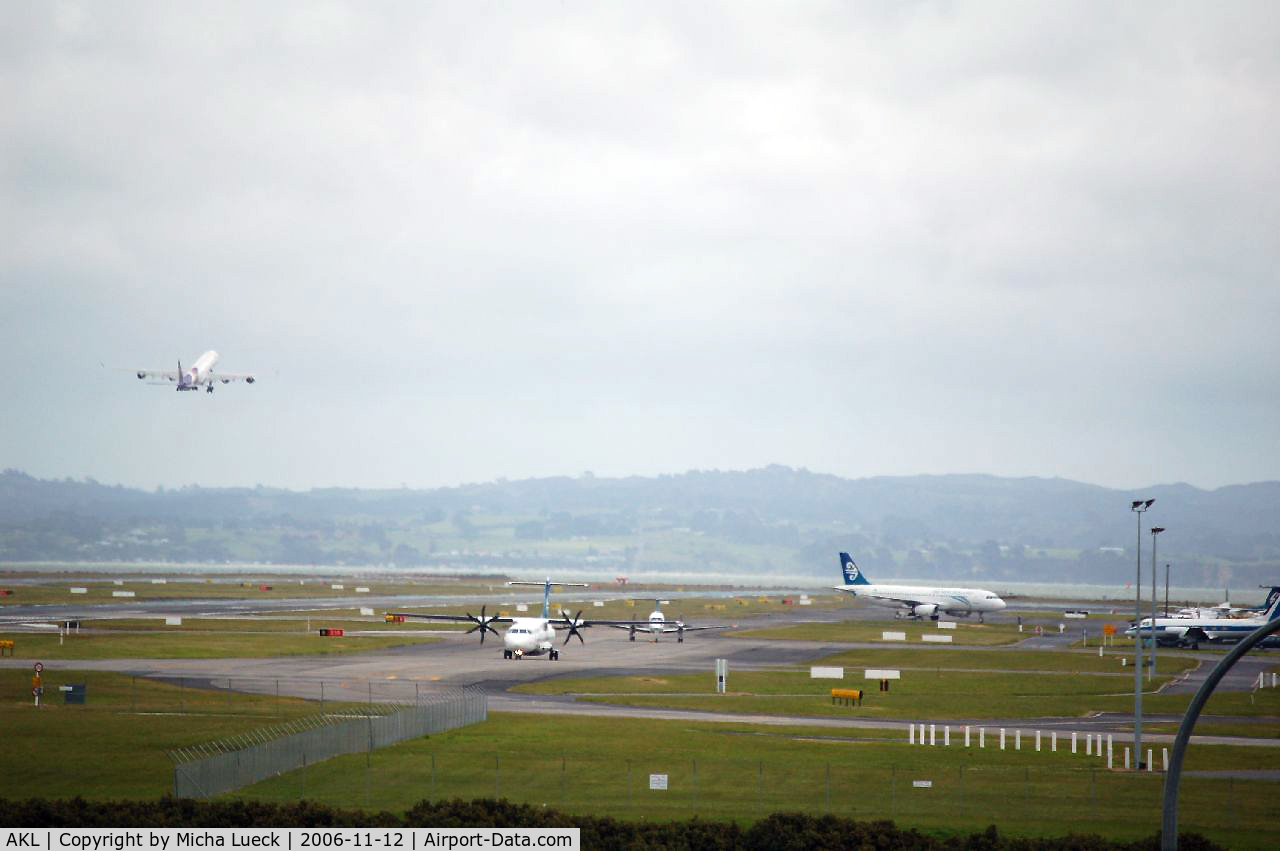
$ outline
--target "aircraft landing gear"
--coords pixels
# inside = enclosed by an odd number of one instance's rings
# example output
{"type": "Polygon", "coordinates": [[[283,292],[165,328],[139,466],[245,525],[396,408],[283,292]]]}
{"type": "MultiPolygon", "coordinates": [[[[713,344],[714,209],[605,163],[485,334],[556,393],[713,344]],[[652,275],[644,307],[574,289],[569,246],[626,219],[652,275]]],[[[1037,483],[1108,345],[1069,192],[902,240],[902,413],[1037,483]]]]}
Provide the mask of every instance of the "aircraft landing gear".
{"type": "Polygon", "coordinates": [[[551,649],[549,652],[549,659],[552,661],[558,661],[560,654],[559,650],[555,649],[551,649]]]}
{"type": "Polygon", "coordinates": [[[513,655],[511,650],[507,649],[504,649],[504,654],[503,659],[511,659],[513,655]]]}
{"type": "Polygon", "coordinates": [[[211,382],[206,388],[206,392],[211,394],[214,390],[214,386],[211,382]]]}

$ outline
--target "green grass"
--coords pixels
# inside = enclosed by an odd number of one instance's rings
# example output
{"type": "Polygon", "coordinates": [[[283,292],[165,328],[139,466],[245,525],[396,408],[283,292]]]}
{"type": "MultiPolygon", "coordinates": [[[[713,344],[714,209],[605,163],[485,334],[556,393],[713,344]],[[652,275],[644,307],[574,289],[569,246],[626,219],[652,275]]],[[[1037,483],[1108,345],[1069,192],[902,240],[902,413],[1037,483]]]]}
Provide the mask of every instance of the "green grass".
{"type": "MultiPolygon", "coordinates": [[[[579,695],[583,701],[638,706],[809,717],[852,717],[888,720],[928,720],[1063,717],[1080,717],[1096,711],[1132,712],[1132,682],[1129,678],[1088,674],[976,673],[938,668],[911,671],[903,667],[903,679],[891,682],[891,691],[883,694],[853,674],[844,681],[810,679],[807,672],[730,672],[728,694],[716,695],[711,674],[632,677],[560,678],[516,686],[512,691],[536,694],[579,695]],[[859,708],[831,704],[830,689],[834,687],[863,688],[866,697],[859,708]]],[[[1204,715],[1280,718],[1280,689],[1267,694],[1218,693],[1210,699],[1204,715]]],[[[1144,695],[1144,711],[1149,714],[1184,714],[1191,695],[1144,695]]],[[[877,667],[893,667],[892,661],[879,659],[877,667]]],[[[972,656],[1016,655],[972,652],[972,656]]],[[[1156,686],[1168,678],[1156,677],[1156,686]]],[[[1044,654],[1050,658],[1068,654],[1044,654]]]]}
{"type": "MultiPolygon", "coordinates": [[[[604,719],[493,714],[488,722],[408,742],[373,753],[338,758],[235,792],[234,798],[287,802],[305,798],[335,805],[404,809],[421,798],[496,797],[578,813],[657,821],[693,817],[748,823],[773,811],[827,812],[862,819],[892,818],[899,824],[945,835],[999,825],[1002,833],[1034,837],[1089,832],[1130,839],[1155,833],[1160,817],[1161,776],[1108,773],[1100,760],[1061,748],[1058,753],[1023,751],[972,748],[910,747],[901,741],[887,742],[800,727],[762,730],[746,725],[695,724],[637,719],[604,719]],[[667,774],[668,790],[650,791],[649,774],[667,774]],[[932,780],[931,789],[915,789],[912,780],[932,780]]],[[[1235,848],[1272,848],[1280,841],[1272,810],[1276,784],[1229,783],[1184,777],[1181,824],[1235,848]]],[[[1249,765],[1254,754],[1221,751],[1211,762],[1249,765]]],[[[1189,768],[1212,764],[1195,754],[1189,768]]]]}
{"type": "Polygon", "coordinates": [[[882,635],[884,631],[904,632],[908,643],[923,644],[923,635],[952,636],[952,645],[990,645],[1009,644],[1031,637],[1032,633],[1019,633],[1015,625],[1003,624],[958,624],[955,630],[943,630],[932,624],[906,623],[894,624],[859,621],[847,621],[838,623],[805,623],[775,628],[738,631],[729,634],[735,637],[765,639],[783,639],[834,642],[881,642],[887,645],[902,645],[897,641],[883,641],[882,635]]]}
{"type": "MultiPolygon", "coordinates": [[[[386,623],[382,617],[361,618],[355,610],[302,613],[290,618],[266,618],[248,617],[226,618],[184,618],[179,626],[167,626],[162,618],[135,619],[85,619],[80,621],[83,630],[103,630],[115,632],[163,632],[169,634],[184,634],[196,632],[284,633],[315,634],[321,628],[338,628],[350,631],[427,631],[452,628],[453,624],[411,620],[400,623],[386,623]]],[[[466,628],[468,624],[457,624],[461,628],[466,628]]]]}
{"type": "Polygon", "coordinates": [[[435,637],[410,635],[321,637],[313,630],[311,634],[198,632],[172,627],[173,632],[116,632],[71,634],[60,644],[58,635],[19,633],[0,634],[0,638],[14,640],[14,658],[34,660],[148,658],[194,659],[247,658],[304,655],[329,655],[364,652],[409,644],[428,643],[441,640],[435,637]]]}
{"type": "Polygon", "coordinates": [[[318,712],[318,705],[307,701],[186,688],[122,675],[96,672],[46,671],[44,676],[45,702],[37,709],[31,696],[31,671],[0,668],[0,727],[4,732],[4,747],[0,749],[0,797],[149,798],[172,792],[172,768],[165,752],[248,731],[318,712]],[[59,684],[85,683],[87,700],[84,706],[63,706],[59,684]]]}
{"type": "MultiPolygon", "coordinates": [[[[930,671],[941,670],[964,671],[1044,671],[1062,673],[1105,673],[1126,675],[1132,679],[1132,667],[1121,667],[1121,657],[1109,654],[1099,658],[1096,653],[1032,650],[1002,649],[983,650],[945,647],[906,646],[898,645],[893,647],[849,650],[823,658],[821,664],[857,669],[853,675],[860,675],[863,668],[895,668],[930,671]]],[[[1162,656],[1157,659],[1157,670],[1163,674],[1175,674],[1195,667],[1196,660],[1185,657],[1162,656]]]]}

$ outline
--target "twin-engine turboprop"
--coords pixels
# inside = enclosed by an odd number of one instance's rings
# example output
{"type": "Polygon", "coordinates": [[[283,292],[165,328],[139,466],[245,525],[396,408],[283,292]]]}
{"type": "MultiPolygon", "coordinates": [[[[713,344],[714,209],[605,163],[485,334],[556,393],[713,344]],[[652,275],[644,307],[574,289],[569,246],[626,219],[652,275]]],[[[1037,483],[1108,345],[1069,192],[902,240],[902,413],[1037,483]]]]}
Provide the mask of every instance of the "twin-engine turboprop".
{"type": "Polygon", "coordinates": [[[136,370],[137,379],[158,379],[150,383],[162,384],[169,383],[176,384],[176,391],[198,391],[202,387],[209,393],[213,393],[215,383],[226,384],[236,380],[251,384],[255,382],[255,376],[248,374],[240,374],[214,373],[214,367],[220,357],[216,351],[210,350],[202,354],[190,368],[184,370],[179,359],[177,371],[159,370],[136,370]]]}
{"type": "Polygon", "coordinates": [[[402,612],[388,613],[394,616],[449,622],[475,623],[467,634],[479,631],[482,645],[487,633],[499,634],[490,624],[497,623],[511,624],[503,634],[503,655],[505,659],[519,659],[528,656],[546,655],[551,661],[558,661],[560,652],[555,646],[556,626],[567,627],[566,644],[575,634],[582,643],[582,636],[578,629],[591,625],[579,618],[569,618],[566,614],[554,619],[550,614],[550,595],[552,586],[569,587],[589,587],[582,583],[565,583],[553,582],[549,578],[544,582],[510,581],[506,585],[544,585],[544,603],[541,617],[512,617],[486,614],[486,606],[482,606],[480,615],[442,615],[402,612]]]}
{"type": "Polygon", "coordinates": [[[942,613],[953,616],[966,616],[977,613],[980,620],[985,613],[1003,610],[1007,604],[997,595],[987,590],[946,587],[924,587],[871,584],[848,554],[841,552],[840,558],[845,584],[833,589],[866,599],[873,604],[898,609],[897,615],[914,618],[928,618],[937,621],[942,613]]]}

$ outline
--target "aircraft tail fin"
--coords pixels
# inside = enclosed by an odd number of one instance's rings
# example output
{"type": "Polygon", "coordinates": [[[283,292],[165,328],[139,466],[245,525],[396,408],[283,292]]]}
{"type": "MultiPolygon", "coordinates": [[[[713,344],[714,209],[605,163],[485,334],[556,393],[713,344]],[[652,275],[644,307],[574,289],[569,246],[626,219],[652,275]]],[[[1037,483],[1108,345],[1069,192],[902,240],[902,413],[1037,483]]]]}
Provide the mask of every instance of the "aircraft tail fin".
{"type": "Polygon", "coordinates": [[[850,585],[865,585],[870,584],[848,553],[842,552],[839,555],[845,584],[850,585]]]}
{"type": "Polygon", "coordinates": [[[1280,586],[1271,587],[1270,593],[1267,599],[1264,617],[1267,622],[1273,621],[1280,617],[1280,586]]]}
{"type": "Polygon", "coordinates": [[[550,600],[551,586],[552,584],[549,578],[546,581],[544,588],[544,601],[542,617],[546,619],[550,617],[550,600]]]}

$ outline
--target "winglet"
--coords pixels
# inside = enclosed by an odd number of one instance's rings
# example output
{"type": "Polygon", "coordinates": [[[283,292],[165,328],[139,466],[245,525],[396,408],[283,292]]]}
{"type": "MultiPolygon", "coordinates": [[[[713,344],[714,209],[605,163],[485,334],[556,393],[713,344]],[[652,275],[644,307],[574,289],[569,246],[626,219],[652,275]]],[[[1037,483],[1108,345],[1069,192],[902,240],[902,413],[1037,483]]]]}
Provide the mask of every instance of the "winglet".
{"type": "Polygon", "coordinates": [[[847,552],[839,553],[842,571],[846,585],[866,585],[870,583],[851,558],[847,552]]]}

